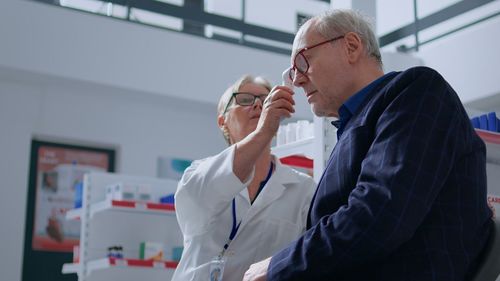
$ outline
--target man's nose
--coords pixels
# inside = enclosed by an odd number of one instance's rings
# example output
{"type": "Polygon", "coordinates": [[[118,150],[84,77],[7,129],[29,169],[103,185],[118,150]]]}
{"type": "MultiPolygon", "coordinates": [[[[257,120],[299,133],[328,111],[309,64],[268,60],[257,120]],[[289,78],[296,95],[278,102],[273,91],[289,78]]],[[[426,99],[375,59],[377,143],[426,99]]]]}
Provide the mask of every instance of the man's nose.
{"type": "Polygon", "coordinates": [[[293,85],[296,87],[302,87],[302,86],[307,80],[307,76],[298,71],[295,71],[292,81],[293,85]]]}

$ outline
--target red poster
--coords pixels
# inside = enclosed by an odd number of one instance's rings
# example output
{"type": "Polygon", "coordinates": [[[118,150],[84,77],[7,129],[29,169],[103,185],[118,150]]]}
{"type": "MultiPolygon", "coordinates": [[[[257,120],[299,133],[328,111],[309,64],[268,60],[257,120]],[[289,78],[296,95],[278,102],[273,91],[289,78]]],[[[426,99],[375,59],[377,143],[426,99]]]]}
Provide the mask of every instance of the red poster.
{"type": "Polygon", "coordinates": [[[75,192],[80,190],[84,173],[92,171],[107,171],[110,164],[109,154],[104,152],[88,150],[70,147],[59,147],[48,145],[40,145],[37,150],[36,173],[36,184],[33,233],[32,246],[33,250],[71,252],[74,245],[79,245],[80,229],[80,221],[70,221],[65,219],[66,210],[74,209],[82,193],[75,192]]]}

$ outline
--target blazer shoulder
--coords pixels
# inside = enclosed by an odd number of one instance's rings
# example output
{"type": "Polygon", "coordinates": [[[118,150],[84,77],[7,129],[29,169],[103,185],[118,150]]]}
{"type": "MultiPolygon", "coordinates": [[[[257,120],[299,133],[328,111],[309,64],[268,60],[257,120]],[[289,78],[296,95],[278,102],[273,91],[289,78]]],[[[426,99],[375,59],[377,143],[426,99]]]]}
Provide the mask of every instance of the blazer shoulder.
{"type": "Polygon", "coordinates": [[[439,72],[431,68],[423,66],[417,66],[398,73],[383,86],[380,91],[384,92],[384,98],[393,98],[402,94],[410,92],[433,92],[434,95],[444,94],[450,90],[451,88],[439,72]],[[428,91],[429,86],[432,89],[442,89],[445,91],[428,91]]]}
{"type": "Polygon", "coordinates": [[[423,66],[416,66],[400,72],[396,72],[393,76],[391,76],[378,87],[370,100],[368,100],[366,105],[361,112],[359,120],[360,125],[370,123],[374,120],[378,120],[378,117],[386,110],[388,106],[396,100],[401,98],[420,99],[426,99],[433,100],[442,98],[450,102],[455,106],[457,106],[456,98],[451,97],[457,95],[441,75],[435,70],[431,68],[423,66]],[[449,95],[451,91],[454,95],[449,95]]]}
{"type": "Polygon", "coordinates": [[[408,69],[399,73],[396,77],[396,79],[408,79],[408,78],[412,79],[428,77],[438,77],[439,79],[444,81],[444,79],[439,72],[429,67],[423,66],[417,66],[408,69]]]}

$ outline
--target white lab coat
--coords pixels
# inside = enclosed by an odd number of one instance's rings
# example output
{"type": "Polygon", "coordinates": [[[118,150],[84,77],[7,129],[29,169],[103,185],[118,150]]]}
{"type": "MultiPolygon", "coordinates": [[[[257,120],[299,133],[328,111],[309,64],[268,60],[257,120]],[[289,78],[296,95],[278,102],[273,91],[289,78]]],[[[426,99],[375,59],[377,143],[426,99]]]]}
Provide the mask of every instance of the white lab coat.
{"type": "Polygon", "coordinates": [[[232,198],[236,200],[237,222],[242,221],[238,231],[226,252],[226,263],[223,277],[224,281],[240,281],[250,265],[270,256],[300,236],[305,231],[308,210],[316,185],[311,177],[298,172],[275,161],[276,166],[275,171],[252,205],[250,203],[247,188],[253,177],[253,172],[247,182],[243,183],[232,172],[233,161],[235,149],[234,145],[215,156],[193,162],[186,170],[179,184],[175,197],[177,219],[184,237],[184,249],[181,260],[173,277],[172,281],[209,281],[209,262],[219,254],[230,235],[232,227],[232,198]]]}

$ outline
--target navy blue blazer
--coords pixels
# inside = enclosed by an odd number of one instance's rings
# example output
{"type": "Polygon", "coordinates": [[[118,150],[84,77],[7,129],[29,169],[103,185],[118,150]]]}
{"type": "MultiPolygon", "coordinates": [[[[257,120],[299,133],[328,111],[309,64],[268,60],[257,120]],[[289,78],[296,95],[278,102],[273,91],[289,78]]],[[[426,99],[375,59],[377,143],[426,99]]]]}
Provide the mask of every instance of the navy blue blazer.
{"type": "Polygon", "coordinates": [[[468,117],[455,91],[436,71],[425,67],[418,67],[390,75],[368,94],[364,102],[350,120],[333,151],[319,184],[309,212],[308,230],[303,236],[272,257],[268,272],[268,280],[467,280],[474,271],[477,257],[483,248],[490,232],[492,212],[487,205],[486,188],[485,145],[472,128],[468,117]]]}

